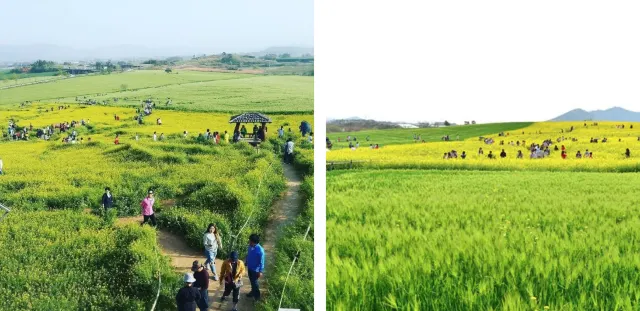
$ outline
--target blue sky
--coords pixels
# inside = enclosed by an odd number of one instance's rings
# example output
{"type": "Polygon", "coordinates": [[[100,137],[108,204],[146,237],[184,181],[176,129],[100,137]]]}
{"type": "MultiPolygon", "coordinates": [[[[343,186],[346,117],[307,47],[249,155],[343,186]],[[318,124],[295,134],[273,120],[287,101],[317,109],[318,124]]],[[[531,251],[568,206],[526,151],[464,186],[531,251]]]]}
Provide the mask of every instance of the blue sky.
{"type": "Polygon", "coordinates": [[[312,0],[274,0],[264,1],[234,0],[220,1],[184,0],[176,1],[154,0],[123,0],[101,1],[73,0],[0,0],[0,44],[11,45],[47,44],[78,48],[92,48],[125,44],[140,45],[151,48],[174,46],[205,48],[220,51],[255,51],[272,46],[297,46],[312,47],[314,40],[314,13],[312,0]]]}

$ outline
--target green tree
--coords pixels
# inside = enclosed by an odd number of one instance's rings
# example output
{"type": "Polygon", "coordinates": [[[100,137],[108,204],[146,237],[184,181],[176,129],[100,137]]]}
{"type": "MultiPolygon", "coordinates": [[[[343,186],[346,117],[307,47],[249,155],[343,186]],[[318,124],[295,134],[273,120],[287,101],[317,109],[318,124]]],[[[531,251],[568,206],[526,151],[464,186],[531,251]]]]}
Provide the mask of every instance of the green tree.
{"type": "Polygon", "coordinates": [[[32,63],[29,72],[34,73],[51,72],[55,72],[57,69],[54,62],[50,61],[40,60],[35,61],[37,62],[32,63]]]}
{"type": "Polygon", "coordinates": [[[172,71],[170,68],[166,68],[165,71],[167,73],[171,73],[172,71]]]}
{"type": "Polygon", "coordinates": [[[451,125],[446,119],[444,122],[445,127],[446,126],[450,126],[451,125]]]}

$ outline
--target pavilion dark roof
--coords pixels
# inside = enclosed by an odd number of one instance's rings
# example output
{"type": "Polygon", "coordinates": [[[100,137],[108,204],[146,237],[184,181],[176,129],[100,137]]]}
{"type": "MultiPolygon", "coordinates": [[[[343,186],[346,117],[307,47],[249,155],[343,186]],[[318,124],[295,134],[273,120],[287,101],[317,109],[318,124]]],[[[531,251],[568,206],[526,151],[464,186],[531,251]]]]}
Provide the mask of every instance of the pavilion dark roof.
{"type": "Polygon", "coordinates": [[[271,119],[264,115],[260,113],[257,113],[253,112],[251,113],[245,113],[238,115],[232,116],[229,122],[230,123],[272,123],[271,119]]]}

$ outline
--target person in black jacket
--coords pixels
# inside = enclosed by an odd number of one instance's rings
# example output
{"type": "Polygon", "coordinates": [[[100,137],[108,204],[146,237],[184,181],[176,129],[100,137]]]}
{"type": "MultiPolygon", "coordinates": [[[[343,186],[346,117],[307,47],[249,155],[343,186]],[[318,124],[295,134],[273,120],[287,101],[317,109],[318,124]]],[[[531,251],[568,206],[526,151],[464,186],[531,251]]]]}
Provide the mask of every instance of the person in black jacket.
{"type": "Polygon", "coordinates": [[[102,207],[107,211],[114,206],[113,205],[114,200],[109,187],[105,187],[105,192],[102,197],[102,207]]]}
{"type": "Polygon", "coordinates": [[[184,276],[184,280],[185,286],[181,288],[178,292],[176,296],[176,300],[178,311],[196,311],[197,303],[201,298],[200,291],[191,285],[196,281],[192,274],[186,273],[184,276]]]}

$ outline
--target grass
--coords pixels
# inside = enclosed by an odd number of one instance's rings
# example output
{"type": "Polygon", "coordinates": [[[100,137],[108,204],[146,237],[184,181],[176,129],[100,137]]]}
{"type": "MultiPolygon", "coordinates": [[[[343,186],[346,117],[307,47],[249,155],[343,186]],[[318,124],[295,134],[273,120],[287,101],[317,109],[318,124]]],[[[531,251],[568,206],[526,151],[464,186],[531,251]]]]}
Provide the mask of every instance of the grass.
{"type": "MultiPolygon", "coordinates": [[[[157,201],[154,209],[159,215],[159,226],[185,235],[192,245],[200,241],[204,223],[217,222],[224,237],[235,236],[251,214],[251,220],[238,237],[238,241],[246,241],[251,233],[261,233],[266,223],[273,202],[285,187],[280,157],[272,151],[282,149],[274,145],[277,126],[284,125],[294,130],[286,136],[294,138],[299,147],[303,140],[295,130],[302,119],[313,121],[312,115],[270,115],[274,121],[269,128],[270,139],[257,150],[245,143],[231,144],[196,141],[196,136],[209,128],[214,131],[232,130],[233,125],[228,123],[231,114],[157,110],[140,126],[133,118],[135,112],[133,108],[73,105],[63,110],[57,110],[57,104],[42,103],[20,108],[14,105],[0,107],[0,123],[7,125],[10,119],[16,121],[19,129],[33,125],[29,141],[14,141],[5,136],[0,141],[0,157],[4,163],[4,174],[0,176],[0,197],[3,203],[12,208],[11,216],[0,224],[0,290],[12,298],[0,303],[0,309],[64,310],[90,308],[94,310],[148,310],[155,296],[157,280],[153,268],[158,266],[152,252],[157,248],[155,232],[135,225],[123,236],[108,223],[83,212],[87,208],[99,215],[102,211],[100,200],[104,187],[110,187],[115,199],[115,207],[119,215],[140,215],[140,202],[148,189],[154,189],[157,201]],[[81,144],[65,144],[60,141],[69,134],[56,131],[49,142],[36,138],[36,130],[53,124],[89,119],[89,125],[74,128],[85,142],[81,144]],[[166,139],[154,142],[151,137],[154,131],[165,134],[166,139]],[[155,117],[163,118],[163,126],[155,125],[155,117]],[[120,134],[120,145],[115,145],[113,141],[116,134],[120,134]],[[92,281],[96,282],[96,288],[83,289],[92,281]],[[89,223],[84,231],[77,228],[84,223],[89,223]],[[181,134],[185,130],[190,131],[187,139],[181,134]],[[28,264],[30,269],[24,269],[21,263],[28,264]],[[141,140],[134,140],[137,132],[141,140]],[[175,205],[170,212],[168,205],[175,205]]],[[[173,310],[177,276],[168,271],[164,283],[160,310],[173,310]]],[[[241,256],[247,248],[239,248],[241,256]]]]}
{"type": "Polygon", "coordinates": [[[16,104],[25,101],[58,101],[66,103],[75,103],[77,97],[97,100],[101,103],[106,100],[110,105],[139,106],[142,100],[149,98],[156,100],[157,105],[164,106],[168,98],[173,99],[171,108],[188,111],[203,111],[234,112],[251,110],[267,112],[309,113],[313,111],[313,77],[304,77],[258,76],[243,74],[188,71],[179,71],[169,74],[162,71],[145,70],[111,74],[80,77],[48,83],[1,90],[0,105],[16,104]]]}
{"type": "Polygon", "coordinates": [[[509,136],[499,137],[496,133],[485,136],[494,138],[496,142],[492,145],[487,145],[475,135],[463,141],[424,143],[411,143],[402,145],[384,146],[376,151],[366,147],[355,150],[344,149],[327,152],[327,161],[367,161],[359,164],[363,167],[376,168],[410,168],[433,169],[484,170],[590,171],[599,172],[640,172],[640,165],[637,160],[640,155],[640,123],[627,123],[624,129],[615,127],[620,123],[610,122],[600,122],[598,126],[584,126],[582,122],[541,122],[525,128],[509,132],[509,136]],[[567,159],[561,159],[560,152],[551,147],[551,157],[542,159],[529,159],[529,153],[526,147],[516,145],[516,143],[525,141],[527,146],[534,142],[540,144],[546,139],[550,139],[560,148],[565,145],[568,155],[567,159]],[[460,154],[465,150],[468,155],[467,159],[443,159],[443,154],[454,149],[460,154]],[[590,159],[578,159],[575,156],[578,150],[583,153],[588,149],[595,155],[590,159]],[[497,157],[504,148],[508,158],[488,159],[487,156],[490,151],[497,157]],[[609,138],[607,143],[590,143],[590,138],[609,138]],[[523,151],[524,159],[516,159],[518,150],[523,151]],[[631,158],[627,159],[624,155],[626,148],[630,149],[631,158]],[[479,148],[483,148],[485,155],[478,155],[479,148]],[[574,132],[569,132],[570,126],[574,126],[574,132]],[[504,145],[499,144],[503,139],[504,145]],[[562,137],[566,139],[558,142],[562,137]],[[572,137],[578,140],[573,142],[572,137]]]}
{"type": "MultiPolygon", "coordinates": [[[[173,135],[182,135],[186,129],[190,138],[206,132],[206,130],[232,133],[236,124],[228,123],[232,114],[226,113],[215,113],[189,112],[166,110],[155,110],[153,114],[143,118],[144,124],[140,126],[134,118],[137,114],[133,108],[75,105],[71,105],[69,109],[59,110],[56,104],[41,104],[19,109],[11,107],[0,108],[0,123],[5,124],[12,118],[20,124],[27,126],[31,124],[36,128],[73,120],[88,120],[95,129],[91,131],[80,130],[80,135],[86,138],[91,137],[93,141],[112,143],[116,133],[121,133],[120,143],[133,141],[137,132],[143,140],[149,140],[155,131],[159,135],[163,132],[166,136],[173,135]],[[156,118],[161,118],[163,125],[156,125],[156,118]],[[114,115],[120,116],[120,121],[114,121],[114,115]],[[50,111],[52,107],[55,111],[50,111]]],[[[274,122],[267,125],[268,135],[273,136],[277,135],[277,128],[284,126],[286,133],[291,128],[292,133],[297,133],[300,124],[304,119],[313,125],[313,114],[297,114],[289,115],[267,114],[274,122]]],[[[248,131],[252,130],[253,124],[246,124],[248,131]]]]}
{"type": "Polygon", "coordinates": [[[588,173],[443,171],[363,170],[332,172],[327,173],[327,303],[330,310],[639,310],[640,300],[640,204],[636,191],[640,186],[640,174],[588,173]]]}
{"type": "Polygon", "coordinates": [[[105,225],[101,219],[91,215],[68,211],[11,213],[0,224],[0,291],[5,294],[0,303],[1,310],[83,310],[89,307],[93,310],[148,310],[153,302],[158,288],[157,276],[161,275],[164,286],[159,297],[158,310],[169,310],[175,307],[174,294],[180,287],[178,276],[173,273],[169,259],[159,254],[156,244],[156,232],[152,228],[135,225],[117,229],[105,225]]]}
{"type": "Polygon", "coordinates": [[[327,135],[334,145],[333,149],[337,149],[348,148],[349,144],[346,140],[348,136],[355,137],[359,141],[361,146],[369,146],[369,144],[378,144],[382,146],[414,143],[414,135],[420,135],[422,140],[426,142],[440,142],[443,136],[449,135],[451,140],[456,140],[458,135],[461,141],[470,138],[476,138],[480,136],[497,133],[503,131],[508,132],[530,126],[532,122],[515,122],[513,123],[501,123],[472,125],[430,128],[408,129],[367,130],[355,132],[329,133],[327,135]],[[368,135],[370,140],[365,140],[368,135]],[[340,142],[337,141],[340,137],[340,142]]]}

